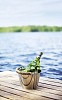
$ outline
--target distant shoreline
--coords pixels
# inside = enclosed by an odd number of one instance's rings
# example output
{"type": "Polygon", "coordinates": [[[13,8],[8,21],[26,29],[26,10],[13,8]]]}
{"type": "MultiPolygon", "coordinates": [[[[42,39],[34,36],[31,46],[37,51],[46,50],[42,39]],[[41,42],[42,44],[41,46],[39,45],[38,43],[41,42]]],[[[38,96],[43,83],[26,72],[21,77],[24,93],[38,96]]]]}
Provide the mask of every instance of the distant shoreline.
{"type": "Polygon", "coordinates": [[[62,31],[62,26],[38,26],[32,25],[30,26],[14,26],[4,27],[0,27],[0,32],[57,32],[62,31]]]}

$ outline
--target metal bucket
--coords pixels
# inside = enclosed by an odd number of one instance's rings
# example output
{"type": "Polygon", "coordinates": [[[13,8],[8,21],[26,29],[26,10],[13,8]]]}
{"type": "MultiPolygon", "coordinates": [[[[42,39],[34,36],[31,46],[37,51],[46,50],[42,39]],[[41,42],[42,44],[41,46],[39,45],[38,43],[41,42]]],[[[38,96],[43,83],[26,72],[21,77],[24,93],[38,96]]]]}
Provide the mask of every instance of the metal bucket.
{"type": "Polygon", "coordinates": [[[33,72],[23,72],[18,70],[20,69],[16,68],[16,72],[18,73],[21,86],[23,87],[21,88],[30,89],[36,89],[38,85],[40,74],[41,73],[33,72]]]}

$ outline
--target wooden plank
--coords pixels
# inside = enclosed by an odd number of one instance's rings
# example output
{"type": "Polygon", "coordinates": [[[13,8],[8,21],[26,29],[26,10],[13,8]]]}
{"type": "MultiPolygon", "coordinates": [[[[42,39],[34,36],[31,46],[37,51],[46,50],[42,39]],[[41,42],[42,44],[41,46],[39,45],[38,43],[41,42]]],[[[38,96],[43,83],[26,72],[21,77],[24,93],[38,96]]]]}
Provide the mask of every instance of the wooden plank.
{"type": "Polygon", "coordinates": [[[6,98],[5,98],[0,96],[0,100],[11,100],[6,98]]]}
{"type": "MultiPolygon", "coordinates": [[[[10,92],[11,94],[14,94],[18,96],[23,96],[23,98],[27,98],[27,100],[29,99],[29,100],[34,100],[34,98],[37,98],[35,100],[38,100],[39,99],[39,100],[51,100],[50,98],[47,97],[43,97],[40,95],[36,93],[36,91],[34,91],[35,93],[34,94],[29,92],[25,90],[22,91],[22,90],[17,90],[17,89],[11,88],[10,87],[9,88],[4,86],[0,86],[1,91],[10,92]],[[35,93],[36,93],[36,94],[35,93]]],[[[31,90],[28,90],[31,91],[31,90]]]]}
{"type": "MultiPolygon", "coordinates": [[[[39,82],[43,83],[41,84],[46,84],[54,86],[57,86],[62,88],[62,84],[57,82],[56,83],[51,81],[46,80],[46,81],[42,79],[43,80],[39,80],[39,82]]],[[[0,78],[0,80],[4,80],[2,79],[6,80],[8,80],[8,79],[14,81],[20,81],[19,80],[19,78],[18,77],[14,78],[14,80],[13,79],[13,77],[7,77],[7,79],[6,78],[2,77],[4,78],[0,78]],[[9,78],[10,78],[11,79],[9,79],[9,78]]]]}
{"type": "MultiPolygon", "coordinates": [[[[6,77],[10,77],[15,78],[15,76],[18,77],[18,74],[16,72],[6,71],[4,72],[0,72],[0,77],[3,77],[1,76],[6,77]]],[[[57,83],[58,82],[62,84],[62,81],[57,79],[52,79],[45,77],[40,77],[40,81],[44,80],[42,81],[48,81],[57,83]]]]}
{"type": "MultiPolygon", "coordinates": [[[[46,80],[42,80],[44,79],[38,81],[42,83],[42,84],[45,83],[49,85],[54,85],[55,86],[62,87],[62,84],[58,82],[54,82],[46,80]]],[[[14,77],[9,77],[5,78],[3,77],[1,78],[0,79],[1,80],[6,80],[6,82],[9,78],[9,82],[11,79],[13,81],[17,81],[18,83],[19,79],[18,77],[12,78],[14,77]]]]}
{"type": "Polygon", "coordinates": [[[43,83],[44,84],[40,83],[38,84],[40,88],[41,87],[51,89],[58,91],[62,91],[62,88],[60,87],[58,87],[56,86],[43,83]]]}
{"type": "Polygon", "coordinates": [[[62,83],[61,85],[62,81],[58,80],[60,81],[46,78],[42,78],[42,76],[39,81],[39,86],[37,90],[26,90],[21,88],[19,81],[18,75],[15,73],[11,72],[9,73],[1,74],[0,72],[0,92],[2,93],[1,96],[8,99],[9,99],[11,97],[11,100],[14,100],[12,99],[16,100],[20,100],[21,97],[22,99],[23,100],[27,100],[25,99],[29,100],[27,99],[32,100],[52,100],[50,99],[57,100],[62,100],[62,83]],[[6,93],[9,93],[11,96],[10,95],[9,98],[8,97],[7,95],[3,95],[6,93]],[[12,98],[13,95],[14,98],[12,98]],[[18,98],[20,99],[15,99],[18,98]],[[16,98],[15,96],[16,94],[16,98]]]}
{"type": "Polygon", "coordinates": [[[39,80],[39,82],[49,84],[60,87],[62,88],[62,83],[49,80],[43,80],[43,78],[39,80]]]}
{"type": "Polygon", "coordinates": [[[61,85],[62,87],[62,80],[54,79],[52,79],[44,77],[40,77],[39,83],[40,82],[42,82],[42,80],[46,82],[54,83],[57,84],[57,83],[61,85]]]}
{"type": "Polygon", "coordinates": [[[14,100],[20,100],[21,99],[21,100],[38,100],[39,99],[39,100],[53,100],[49,98],[42,97],[37,95],[33,95],[28,93],[22,94],[22,92],[21,91],[18,91],[17,92],[13,90],[11,91],[11,89],[10,89],[10,93],[9,93],[8,89],[6,88],[6,91],[4,91],[3,89],[1,89],[2,90],[2,94],[1,95],[3,94],[4,97],[4,92],[5,92],[6,95],[5,96],[7,96],[8,95],[8,98],[12,99],[13,100],[14,99],[14,100]],[[23,97],[19,95],[23,95],[23,97]],[[8,93],[7,95],[6,93],[8,93]],[[8,94],[10,94],[9,96],[8,94]],[[14,96],[14,95],[16,95],[14,96]],[[14,93],[13,92],[14,92],[14,93]],[[15,94],[14,93],[15,93],[15,94]],[[15,97],[16,96],[16,97],[15,97]]]}
{"type": "MultiPolygon", "coordinates": [[[[62,87],[60,85],[58,87],[56,83],[55,85],[53,84],[53,85],[48,83],[48,82],[46,83],[42,81],[42,82],[39,82],[39,84],[38,84],[41,89],[43,87],[43,88],[53,89],[53,90],[55,89],[56,91],[62,91],[62,87]],[[42,83],[43,82],[43,83],[42,83]]],[[[19,81],[17,81],[17,79],[16,80],[12,80],[12,82],[9,77],[9,81],[7,79],[5,80],[2,79],[0,81],[3,82],[5,81],[5,82],[8,82],[9,85],[10,83],[15,85],[20,85],[19,81]]]]}
{"type": "MultiPolygon", "coordinates": [[[[59,86],[59,82],[62,87],[62,81],[57,79],[51,79],[43,77],[40,77],[39,83],[40,82],[47,82],[45,83],[49,82],[50,85],[50,83],[53,84],[58,84],[59,86]]],[[[2,75],[3,79],[5,77],[9,78],[10,76],[10,78],[15,80],[15,75],[18,80],[18,74],[14,72],[10,72],[9,74],[8,72],[6,73],[1,75],[1,72],[0,74],[0,78],[2,75]]]]}
{"type": "MultiPolygon", "coordinates": [[[[42,91],[40,88],[40,91],[36,90],[30,90],[32,91],[28,90],[23,90],[20,86],[18,87],[11,84],[8,84],[11,86],[8,86],[7,82],[6,85],[4,84],[6,83],[1,83],[7,87],[4,88],[8,87],[6,88],[10,88],[15,89],[19,91],[28,92],[29,95],[29,93],[32,94],[38,95],[48,98],[46,97],[50,98],[55,99],[59,100],[57,99],[62,98],[62,95],[59,94],[62,92],[58,91],[60,92],[56,91],[55,90],[55,94],[53,91],[46,88],[47,89],[42,88],[42,91]],[[51,93],[51,91],[52,91],[52,92],[51,93]]],[[[12,90],[11,89],[11,91],[12,91],[12,90]]]]}
{"type": "MultiPolygon", "coordinates": [[[[0,84],[5,85],[3,86],[8,86],[9,83],[9,86],[15,88],[16,86],[16,89],[22,90],[21,86],[19,85],[21,84],[17,84],[15,81],[16,84],[12,83],[13,82],[8,82],[6,83],[5,81],[1,81],[0,84]]],[[[41,91],[46,90],[46,93],[48,91],[50,93],[58,94],[62,96],[62,95],[58,93],[62,91],[55,89],[51,89],[43,87],[38,87],[37,91],[38,90],[39,91],[43,90],[41,91]]]]}
{"type": "Polygon", "coordinates": [[[22,97],[11,93],[3,90],[0,90],[0,95],[4,98],[11,100],[21,100],[19,99],[24,100],[30,100],[28,98],[24,98],[22,97]]]}

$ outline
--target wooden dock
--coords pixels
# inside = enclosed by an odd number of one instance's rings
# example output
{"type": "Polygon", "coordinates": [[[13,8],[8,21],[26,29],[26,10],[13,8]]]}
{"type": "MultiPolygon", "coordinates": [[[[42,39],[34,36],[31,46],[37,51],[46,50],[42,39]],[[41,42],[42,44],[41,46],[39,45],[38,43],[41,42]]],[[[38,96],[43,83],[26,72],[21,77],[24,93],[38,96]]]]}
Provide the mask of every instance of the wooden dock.
{"type": "Polygon", "coordinates": [[[41,77],[40,78],[38,86],[38,89],[36,90],[28,90],[22,89],[21,84],[20,86],[19,79],[17,73],[13,72],[7,72],[3,73],[5,72],[0,72],[0,100],[62,100],[62,81],[58,80],[52,79],[41,77]]]}

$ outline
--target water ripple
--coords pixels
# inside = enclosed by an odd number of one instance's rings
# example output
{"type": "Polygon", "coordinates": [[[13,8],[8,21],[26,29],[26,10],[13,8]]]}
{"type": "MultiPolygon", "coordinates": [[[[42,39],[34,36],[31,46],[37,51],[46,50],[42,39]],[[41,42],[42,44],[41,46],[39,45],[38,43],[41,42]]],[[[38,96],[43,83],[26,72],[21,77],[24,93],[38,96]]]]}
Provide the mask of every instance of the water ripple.
{"type": "Polygon", "coordinates": [[[41,58],[44,60],[54,60],[56,59],[45,57],[41,58]]]}
{"type": "Polygon", "coordinates": [[[25,56],[29,57],[32,56],[36,56],[36,53],[32,53],[28,54],[22,54],[18,56],[24,57],[22,56],[27,57],[25,56]]]}
{"type": "Polygon", "coordinates": [[[38,33],[23,33],[17,34],[19,33],[13,34],[15,33],[9,34],[1,34],[0,32],[0,43],[1,41],[0,46],[0,72],[3,71],[8,71],[6,70],[14,71],[17,69],[15,68],[19,66],[23,66],[26,67],[39,53],[39,52],[43,51],[44,54],[43,55],[41,59],[41,71],[40,75],[43,76],[47,77],[54,78],[62,80],[62,33],[53,33],[55,32],[51,33],[53,32],[49,33],[50,32],[46,33],[47,32],[43,33],[42,32],[38,33]],[[59,42],[57,41],[58,39],[59,41],[59,42]]]}

